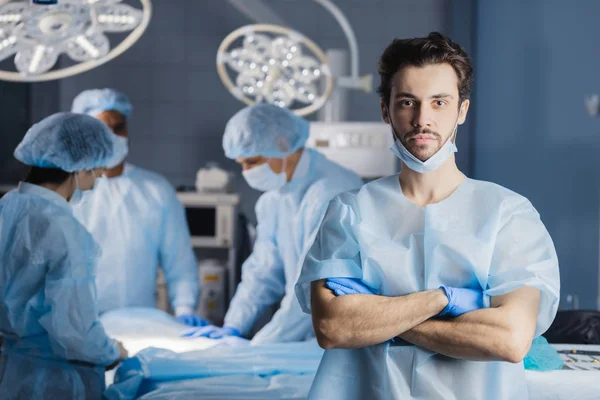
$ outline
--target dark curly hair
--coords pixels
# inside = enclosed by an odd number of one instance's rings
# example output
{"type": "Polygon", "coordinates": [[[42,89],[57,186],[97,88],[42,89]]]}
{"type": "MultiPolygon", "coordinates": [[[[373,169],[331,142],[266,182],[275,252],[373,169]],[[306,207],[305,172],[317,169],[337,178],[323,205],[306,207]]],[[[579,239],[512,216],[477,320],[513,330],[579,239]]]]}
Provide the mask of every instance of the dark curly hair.
{"type": "Polygon", "coordinates": [[[426,65],[448,63],[454,68],[458,78],[458,88],[460,100],[459,105],[464,100],[470,98],[472,86],[472,77],[473,73],[471,61],[463,48],[441,33],[432,32],[425,38],[401,39],[394,39],[390,45],[385,49],[378,63],[378,71],[381,80],[377,91],[385,104],[389,106],[393,78],[397,71],[406,66],[412,66],[421,67],[426,65]]]}

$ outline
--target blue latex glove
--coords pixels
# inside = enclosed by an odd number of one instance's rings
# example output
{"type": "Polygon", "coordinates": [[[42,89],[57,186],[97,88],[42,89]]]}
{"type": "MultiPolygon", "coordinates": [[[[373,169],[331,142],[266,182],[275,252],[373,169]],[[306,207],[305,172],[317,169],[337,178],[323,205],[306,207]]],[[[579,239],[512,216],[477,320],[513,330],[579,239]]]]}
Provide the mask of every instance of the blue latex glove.
{"type": "Polygon", "coordinates": [[[242,336],[238,329],[231,327],[223,326],[225,327],[218,327],[213,325],[209,325],[203,327],[195,328],[184,331],[181,335],[183,337],[190,337],[192,338],[205,337],[213,339],[220,339],[224,337],[231,336],[241,337],[242,336]]]}
{"type": "Polygon", "coordinates": [[[178,320],[178,321],[186,325],[196,327],[201,327],[206,326],[210,324],[207,320],[197,315],[191,314],[183,314],[175,318],[178,320]]]}
{"type": "Polygon", "coordinates": [[[352,278],[330,278],[326,280],[326,287],[333,291],[336,296],[341,296],[351,294],[376,294],[376,291],[365,284],[360,279],[352,278]]]}
{"type": "Polygon", "coordinates": [[[485,307],[483,291],[477,289],[457,288],[446,286],[440,286],[440,289],[443,289],[448,299],[448,305],[440,312],[439,316],[457,317],[468,312],[480,309],[485,307]]]}

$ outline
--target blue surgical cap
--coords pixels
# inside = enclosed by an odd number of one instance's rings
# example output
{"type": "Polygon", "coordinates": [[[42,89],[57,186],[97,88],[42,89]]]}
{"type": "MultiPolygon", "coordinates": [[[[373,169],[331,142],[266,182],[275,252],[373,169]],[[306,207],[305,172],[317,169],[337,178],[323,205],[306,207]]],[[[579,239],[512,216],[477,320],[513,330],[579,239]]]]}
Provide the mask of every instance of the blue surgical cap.
{"type": "Polygon", "coordinates": [[[282,158],[303,147],[309,135],[309,122],[286,109],[270,104],[259,104],[243,108],[227,122],[223,139],[223,147],[226,157],[233,159],[240,157],[251,157],[259,155],[266,157],[282,158]]]}
{"type": "Polygon", "coordinates": [[[57,113],[46,118],[31,127],[15,150],[14,155],[18,160],[27,165],[43,168],[57,168],[67,172],[73,172],[92,169],[106,166],[107,162],[111,159],[115,151],[119,151],[119,144],[114,133],[101,121],[90,116],[82,114],[66,113],[57,113]]]}
{"type": "Polygon", "coordinates": [[[71,111],[74,113],[78,113],[87,114],[95,117],[102,112],[114,110],[119,112],[126,117],[128,117],[132,114],[133,108],[128,98],[125,94],[112,89],[93,89],[83,91],[74,99],[71,111]]]}

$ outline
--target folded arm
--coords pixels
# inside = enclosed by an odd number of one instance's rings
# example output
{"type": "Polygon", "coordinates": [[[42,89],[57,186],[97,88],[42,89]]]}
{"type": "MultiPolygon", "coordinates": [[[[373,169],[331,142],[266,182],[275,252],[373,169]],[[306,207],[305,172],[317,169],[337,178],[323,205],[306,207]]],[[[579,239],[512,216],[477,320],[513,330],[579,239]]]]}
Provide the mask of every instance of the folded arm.
{"type": "Polygon", "coordinates": [[[538,311],[540,295],[539,290],[531,287],[523,287],[510,293],[491,298],[491,308],[482,309],[471,312],[451,320],[439,320],[433,319],[426,321],[404,333],[399,335],[403,339],[418,346],[455,358],[479,361],[506,361],[516,363],[521,361],[527,353],[533,339],[538,311]]]}
{"type": "Polygon", "coordinates": [[[387,297],[375,295],[351,295],[336,297],[330,289],[325,286],[325,280],[311,282],[311,302],[313,326],[320,346],[326,349],[337,348],[357,348],[369,346],[384,342],[413,328],[441,312],[449,302],[442,289],[426,291],[398,297],[387,297]]]}

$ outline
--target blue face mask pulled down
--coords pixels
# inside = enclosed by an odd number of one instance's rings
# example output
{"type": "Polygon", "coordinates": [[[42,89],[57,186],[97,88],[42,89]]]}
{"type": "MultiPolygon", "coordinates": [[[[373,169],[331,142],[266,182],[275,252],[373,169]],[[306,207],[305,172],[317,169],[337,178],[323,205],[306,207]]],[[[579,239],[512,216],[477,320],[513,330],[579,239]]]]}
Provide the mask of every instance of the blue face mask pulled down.
{"type": "Polygon", "coordinates": [[[261,165],[242,172],[244,178],[250,187],[260,191],[269,191],[276,190],[282,187],[286,184],[287,180],[285,169],[279,174],[275,173],[271,168],[267,162],[261,165]]]}
{"type": "Polygon", "coordinates": [[[388,116],[394,137],[395,141],[390,149],[407,167],[416,172],[423,173],[435,171],[443,165],[453,153],[457,152],[458,150],[455,144],[452,140],[452,136],[456,137],[458,122],[455,127],[454,133],[449,137],[441,148],[433,155],[425,161],[421,161],[408,150],[397,136],[394,128],[391,122],[391,118],[388,112],[388,116]]]}

